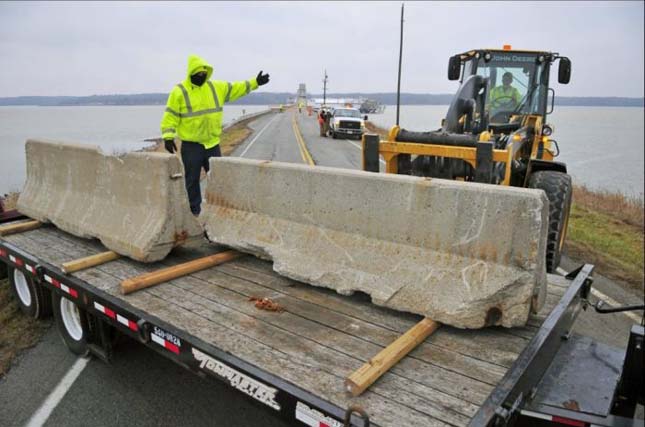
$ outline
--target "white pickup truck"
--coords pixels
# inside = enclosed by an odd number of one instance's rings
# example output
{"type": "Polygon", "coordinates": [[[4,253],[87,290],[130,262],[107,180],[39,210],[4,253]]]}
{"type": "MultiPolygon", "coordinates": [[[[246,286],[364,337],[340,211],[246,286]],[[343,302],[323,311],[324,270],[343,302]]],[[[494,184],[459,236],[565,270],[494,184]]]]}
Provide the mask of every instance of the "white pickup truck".
{"type": "Polygon", "coordinates": [[[337,137],[342,135],[346,137],[355,136],[359,139],[361,138],[365,127],[364,120],[367,120],[367,116],[362,117],[360,111],[354,108],[337,108],[333,110],[332,115],[329,120],[330,132],[332,138],[336,139],[337,137]]]}

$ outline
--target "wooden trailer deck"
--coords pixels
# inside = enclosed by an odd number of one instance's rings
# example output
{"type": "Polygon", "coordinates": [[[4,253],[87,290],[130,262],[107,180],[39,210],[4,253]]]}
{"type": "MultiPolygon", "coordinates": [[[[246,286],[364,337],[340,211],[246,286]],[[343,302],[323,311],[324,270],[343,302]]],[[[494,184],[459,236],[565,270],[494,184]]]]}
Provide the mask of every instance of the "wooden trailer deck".
{"type": "MultiPolygon", "coordinates": [[[[147,264],[121,259],[72,274],[90,286],[108,293],[124,303],[159,319],[190,335],[341,408],[358,405],[368,413],[371,425],[386,426],[464,426],[469,422],[536,333],[546,316],[560,300],[569,282],[562,277],[550,275],[547,302],[539,316],[533,316],[526,327],[510,329],[461,330],[443,326],[382,377],[360,397],[353,398],[344,390],[344,379],[381,350],[419,321],[421,317],[374,306],[365,295],[344,296],[285,278],[273,272],[270,263],[249,256],[125,296],[120,294],[120,280],[216,252],[219,248],[206,242],[198,249],[177,249],[161,263],[147,264]],[[286,308],[281,313],[258,310],[249,297],[268,297],[286,308]]],[[[81,239],[49,226],[5,237],[5,241],[40,260],[58,267],[64,262],[105,251],[100,242],[81,239]]]]}

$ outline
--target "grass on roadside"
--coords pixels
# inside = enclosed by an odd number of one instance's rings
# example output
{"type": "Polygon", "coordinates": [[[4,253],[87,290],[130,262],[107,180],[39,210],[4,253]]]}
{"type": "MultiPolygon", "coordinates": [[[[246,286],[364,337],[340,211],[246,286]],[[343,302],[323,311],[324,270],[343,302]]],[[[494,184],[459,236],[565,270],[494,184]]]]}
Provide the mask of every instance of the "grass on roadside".
{"type": "Polygon", "coordinates": [[[613,279],[623,280],[633,288],[643,290],[645,264],[644,253],[643,199],[627,197],[620,194],[605,192],[594,192],[581,185],[574,187],[573,202],[565,248],[565,252],[574,259],[595,264],[598,272],[613,279]]]}
{"type": "Polygon", "coordinates": [[[7,278],[0,280],[0,378],[2,378],[8,371],[14,358],[21,352],[33,346],[38,343],[41,337],[51,325],[51,320],[40,321],[27,317],[20,311],[15,299],[11,294],[7,278]]]}
{"type": "Polygon", "coordinates": [[[221,136],[221,150],[223,156],[228,156],[241,144],[248,138],[252,131],[247,125],[246,123],[238,123],[230,128],[223,132],[221,136]]]}
{"type": "Polygon", "coordinates": [[[376,125],[372,122],[368,121],[365,122],[365,127],[369,132],[378,134],[381,138],[386,139],[390,130],[383,128],[376,125]]]}

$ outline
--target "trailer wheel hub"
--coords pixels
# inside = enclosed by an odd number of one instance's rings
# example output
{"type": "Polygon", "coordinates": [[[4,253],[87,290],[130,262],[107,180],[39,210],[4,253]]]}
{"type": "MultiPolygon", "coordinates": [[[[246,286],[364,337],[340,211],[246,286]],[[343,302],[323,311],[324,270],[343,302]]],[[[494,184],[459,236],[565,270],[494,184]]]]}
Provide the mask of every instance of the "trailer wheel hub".
{"type": "Polygon", "coordinates": [[[62,319],[67,332],[71,338],[72,338],[76,341],[81,341],[83,334],[83,330],[81,324],[79,311],[76,304],[65,298],[61,298],[60,303],[60,310],[62,319]]]}
{"type": "Polygon", "coordinates": [[[27,280],[23,272],[15,268],[14,273],[14,280],[15,286],[18,296],[25,307],[30,307],[32,303],[31,291],[27,282],[27,280]]]}

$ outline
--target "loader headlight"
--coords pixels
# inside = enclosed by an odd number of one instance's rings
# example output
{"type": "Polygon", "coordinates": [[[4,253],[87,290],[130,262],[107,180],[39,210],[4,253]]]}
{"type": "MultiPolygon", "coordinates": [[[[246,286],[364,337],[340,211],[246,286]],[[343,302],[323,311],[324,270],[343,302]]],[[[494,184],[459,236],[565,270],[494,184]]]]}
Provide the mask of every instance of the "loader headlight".
{"type": "Polygon", "coordinates": [[[545,124],[542,129],[542,134],[546,136],[551,136],[553,132],[553,129],[551,125],[545,124]]]}

